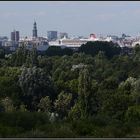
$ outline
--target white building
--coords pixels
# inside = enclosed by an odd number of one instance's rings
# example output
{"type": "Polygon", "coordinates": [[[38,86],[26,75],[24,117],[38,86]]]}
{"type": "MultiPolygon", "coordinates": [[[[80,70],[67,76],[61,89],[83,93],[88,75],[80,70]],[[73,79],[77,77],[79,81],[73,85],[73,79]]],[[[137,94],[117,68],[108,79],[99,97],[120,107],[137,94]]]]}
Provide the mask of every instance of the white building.
{"type": "Polygon", "coordinates": [[[31,48],[36,47],[38,51],[44,51],[48,49],[48,47],[49,47],[47,38],[42,37],[32,38],[34,37],[31,38],[26,38],[28,37],[20,39],[19,44],[20,47],[22,44],[25,44],[28,50],[29,49],[33,49],[31,48]]]}

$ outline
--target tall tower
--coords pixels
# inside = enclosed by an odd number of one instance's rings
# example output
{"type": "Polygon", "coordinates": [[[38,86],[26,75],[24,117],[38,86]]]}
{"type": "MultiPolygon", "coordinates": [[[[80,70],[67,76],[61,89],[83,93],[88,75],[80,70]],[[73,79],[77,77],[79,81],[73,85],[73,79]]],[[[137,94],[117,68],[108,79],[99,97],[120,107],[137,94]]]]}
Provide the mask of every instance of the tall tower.
{"type": "Polygon", "coordinates": [[[33,27],[33,37],[35,37],[36,39],[37,35],[37,26],[36,22],[34,22],[33,27]]]}

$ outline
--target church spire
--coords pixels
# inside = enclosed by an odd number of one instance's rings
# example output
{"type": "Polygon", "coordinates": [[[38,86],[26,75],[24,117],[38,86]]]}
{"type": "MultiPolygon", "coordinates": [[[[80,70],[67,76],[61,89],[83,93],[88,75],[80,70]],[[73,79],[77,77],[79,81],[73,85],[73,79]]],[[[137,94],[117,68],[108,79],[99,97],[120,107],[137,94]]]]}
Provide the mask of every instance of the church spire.
{"type": "Polygon", "coordinates": [[[33,28],[33,37],[35,37],[36,39],[37,35],[37,26],[36,21],[34,21],[33,28]]]}

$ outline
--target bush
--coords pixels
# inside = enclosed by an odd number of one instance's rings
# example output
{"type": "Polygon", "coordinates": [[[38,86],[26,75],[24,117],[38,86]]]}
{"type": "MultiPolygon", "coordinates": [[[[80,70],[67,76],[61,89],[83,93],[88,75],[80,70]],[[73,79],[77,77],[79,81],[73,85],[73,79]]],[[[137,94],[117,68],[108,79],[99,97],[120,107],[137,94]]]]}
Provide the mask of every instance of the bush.
{"type": "Polygon", "coordinates": [[[19,127],[24,129],[25,130],[30,130],[35,127],[39,125],[44,125],[42,124],[47,123],[49,122],[48,115],[46,113],[42,113],[34,112],[35,113],[27,112],[13,112],[11,113],[0,113],[0,124],[5,126],[12,127],[19,127]]]}
{"type": "Polygon", "coordinates": [[[126,112],[125,116],[125,120],[129,122],[132,122],[139,125],[140,123],[140,106],[138,105],[134,106],[129,107],[127,111],[126,112]]]}

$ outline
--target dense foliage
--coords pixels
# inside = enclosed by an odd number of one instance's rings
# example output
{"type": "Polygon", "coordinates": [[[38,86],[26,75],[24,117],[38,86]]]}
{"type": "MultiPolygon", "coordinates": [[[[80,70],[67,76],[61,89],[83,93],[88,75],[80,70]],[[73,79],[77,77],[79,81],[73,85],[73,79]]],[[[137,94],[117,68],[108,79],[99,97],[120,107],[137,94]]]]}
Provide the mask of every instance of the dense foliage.
{"type": "Polygon", "coordinates": [[[7,55],[3,49],[0,50],[0,137],[140,137],[140,59],[140,46],[137,45],[136,47],[132,49],[131,55],[126,53],[124,55],[121,48],[117,45],[110,42],[89,42],[83,45],[76,51],[67,48],[63,49],[56,46],[51,46],[44,54],[40,55],[34,47],[32,50],[26,50],[26,45],[19,48],[14,52],[7,55]]]}

